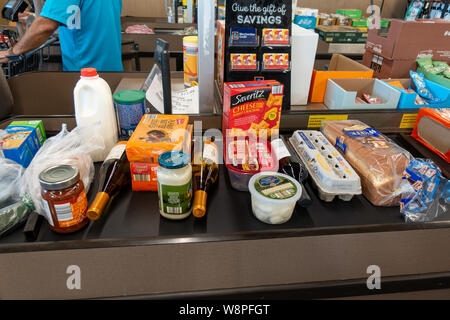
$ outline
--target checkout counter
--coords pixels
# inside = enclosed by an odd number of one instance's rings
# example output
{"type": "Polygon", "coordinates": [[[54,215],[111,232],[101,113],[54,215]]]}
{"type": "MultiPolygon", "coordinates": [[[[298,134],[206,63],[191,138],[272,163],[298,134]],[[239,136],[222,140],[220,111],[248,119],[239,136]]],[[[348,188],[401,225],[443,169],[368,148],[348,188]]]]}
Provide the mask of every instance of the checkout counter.
{"type": "MultiPolygon", "coordinates": [[[[0,299],[54,299],[141,298],[145,299],[234,298],[269,299],[320,298],[406,298],[416,296],[438,298],[448,297],[450,293],[450,256],[447,251],[450,240],[450,216],[446,215],[432,223],[405,223],[400,215],[398,207],[374,207],[361,195],[348,202],[336,200],[330,203],[320,201],[310,182],[305,185],[314,203],[308,208],[297,207],[290,222],[277,226],[264,224],[254,217],[251,209],[250,194],[232,189],[225,169],[222,165],[217,190],[210,196],[207,218],[196,221],[193,216],[183,221],[170,221],[160,217],[156,193],[123,191],[102,219],[73,234],[61,235],[52,232],[46,222],[42,224],[37,241],[27,242],[21,228],[0,239],[0,299]],[[82,290],[67,290],[67,269],[70,265],[80,266],[82,276],[82,290]],[[379,266],[381,271],[381,290],[369,290],[367,286],[368,268],[371,264],[379,266]]],[[[69,128],[75,127],[72,92],[80,74],[49,72],[24,74],[8,80],[14,99],[12,114],[0,121],[0,128],[4,128],[12,119],[42,119],[49,135],[59,132],[62,123],[67,123],[69,128]]],[[[439,158],[410,138],[407,129],[398,128],[404,111],[398,110],[387,111],[377,110],[352,112],[347,110],[351,118],[360,119],[388,135],[415,156],[430,158],[440,165],[439,158]]],[[[281,121],[282,134],[290,134],[294,129],[305,128],[309,115],[330,112],[315,104],[284,112],[281,121]]],[[[216,99],[215,112],[191,116],[190,121],[202,121],[203,129],[221,128],[220,100],[216,99]]],[[[101,77],[107,81],[113,91],[124,78],[146,79],[147,73],[102,73],[101,77]]],[[[173,84],[181,81],[181,74],[173,73],[173,84]]],[[[87,198],[91,201],[95,195],[91,190],[87,198]]],[[[96,190],[97,180],[90,188],[96,190]]]]}

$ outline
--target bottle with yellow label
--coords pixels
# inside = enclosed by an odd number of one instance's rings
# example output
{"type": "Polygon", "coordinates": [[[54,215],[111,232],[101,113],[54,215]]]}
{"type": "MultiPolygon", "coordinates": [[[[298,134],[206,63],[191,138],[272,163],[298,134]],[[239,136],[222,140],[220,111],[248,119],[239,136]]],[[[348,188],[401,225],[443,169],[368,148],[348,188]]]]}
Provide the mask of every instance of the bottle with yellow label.
{"type": "Polygon", "coordinates": [[[212,140],[207,140],[203,142],[202,151],[197,153],[194,155],[193,170],[194,198],[193,215],[198,218],[205,216],[207,209],[207,199],[208,195],[217,182],[218,178],[219,169],[218,165],[219,161],[219,148],[212,140]]]}

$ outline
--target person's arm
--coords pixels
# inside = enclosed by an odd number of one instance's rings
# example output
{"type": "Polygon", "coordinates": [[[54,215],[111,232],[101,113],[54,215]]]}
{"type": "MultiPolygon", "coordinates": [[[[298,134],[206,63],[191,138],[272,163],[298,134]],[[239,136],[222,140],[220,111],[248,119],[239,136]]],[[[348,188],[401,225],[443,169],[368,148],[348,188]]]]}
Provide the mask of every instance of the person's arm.
{"type": "MultiPolygon", "coordinates": [[[[40,16],[33,23],[27,31],[23,36],[21,40],[17,43],[11,51],[14,55],[24,54],[35,49],[44,44],[47,40],[54,32],[59,26],[59,22],[40,16]]],[[[0,63],[4,63],[7,62],[7,59],[1,59],[11,54],[7,51],[0,51],[0,63]]]]}

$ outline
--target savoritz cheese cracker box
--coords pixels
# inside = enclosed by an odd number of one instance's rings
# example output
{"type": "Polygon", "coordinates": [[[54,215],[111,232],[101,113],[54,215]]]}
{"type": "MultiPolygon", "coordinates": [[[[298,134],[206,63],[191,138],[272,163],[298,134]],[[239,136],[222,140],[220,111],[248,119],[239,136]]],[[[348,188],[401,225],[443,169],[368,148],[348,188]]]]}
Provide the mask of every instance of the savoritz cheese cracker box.
{"type": "Polygon", "coordinates": [[[274,130],[279,131],[281,112],[283,98],[284,86],[277,81],[267,80],[265,81],[231,82],[225,83],[224,88],[223,125],[223,132],[224,136],[231,137],[252,135],[256,136],[265,135],[269,138],[274,130]]]}

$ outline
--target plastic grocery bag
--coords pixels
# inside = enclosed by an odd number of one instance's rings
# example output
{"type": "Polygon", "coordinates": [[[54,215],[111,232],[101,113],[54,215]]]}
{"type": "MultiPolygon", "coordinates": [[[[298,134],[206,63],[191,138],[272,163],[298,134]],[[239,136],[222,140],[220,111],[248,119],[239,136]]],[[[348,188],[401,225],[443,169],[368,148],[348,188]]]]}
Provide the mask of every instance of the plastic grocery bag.
{"type": "Polygon", "coordinates": [[[360,176],[364,195],[374,206],[395,206],[400,205],[401,196],[404,189],[403,186],[406,182],[402,179],[404,171],[413,158],[409,152],[399,146],[393,141],[373,128],[357,120],[338,120],[334,121],[326,121],[322,122],[322,131],[329,141],[341,151],[345,158],[360,176]]]}
{"type": "Polygon", "coordinates": [[[405,170],[403,180],[408,181],[407,188],[403,194],[400,207],[400,211],[405,217],[406,221],[419,222],[427,222],[432,221],[450,210],[450,181],[444,178],[439,167],[429,160],[417,159],[413,159],[405,170]]]}
{"type": "Polygon", "coordinates": [[[95,169],[90,153],[94,151],[101,150],[105,148],[103,139],[101,135],[97,133],[99,131],[92,127],[78,127],[69,132],[65,124],[63,124],[62,131],[57,135],[48,139],[40,149],[23,175],[21,186],[21,194],[28,194],[31,198],[34,204],[36,213],[46,216],[42,202],[41,191],[41,187],[39,181],[39,176],[42,171],[52,166],[68,164],[76,166],[79,170],[81,179],[82,180],[87,193],[94,176],[95,169]],[[82,142],[89,141],[88,144],[82,142]]]}
{"type": "Polygon", "coordinates": [[[22,176],[24,172],[24,168],[19,164],[11,160],[4,158],[0,158],[0,209],[20,200],[20,184],[22,176]]]}
{"type": "Polygon", "coordinates": [[[21,201],[20,190],[20,185],[24,169],[21,165],[11,160],[3,158],[0,158],[0,237],[9,231],[15,228],[25,222],[28,216],[31,211],[31,207],[27,206],[24,201],[21,201]]]}

